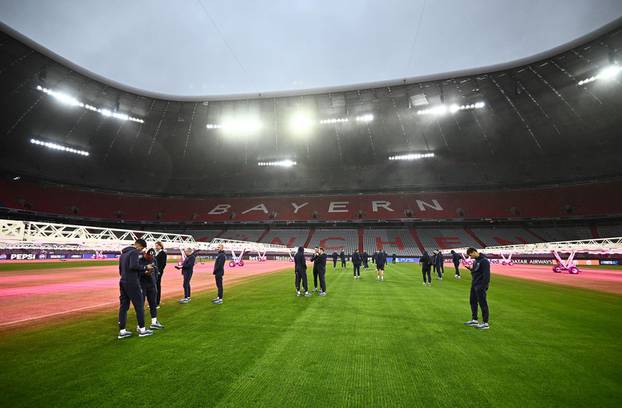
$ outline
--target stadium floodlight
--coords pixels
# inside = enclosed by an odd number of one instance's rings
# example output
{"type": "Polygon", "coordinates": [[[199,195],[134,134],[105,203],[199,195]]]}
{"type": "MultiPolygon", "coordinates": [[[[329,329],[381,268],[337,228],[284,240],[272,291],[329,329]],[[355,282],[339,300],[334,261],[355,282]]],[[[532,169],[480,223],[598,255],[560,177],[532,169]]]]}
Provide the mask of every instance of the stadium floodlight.
{"type": "Polygon", "coordinates": [[[369,122],[373,121],[374,117],[373,114],[366,114],[358,116],[356,118],[357,123],[358,122],[369,122]]]}
{"type": "Polygon", "coordinates": [[[606,67],[600,70],[598,74],[578,82],[578,86],[581,86],[593,82],[597,80],[611,80],[615,78],[622,69],[622,66],[616,65],[618,64],[614,64],[606,67]]]}
{"type": "Polygon", "coordinates": [[[295,133],[306,133],[311,129],[313,125],[313,121],[309,115],[303,112],[297,112],[290,118],[289,125],[290,130],[295,133]]]}
{"type": "Polygon", "coordinates": [[[207,124],[206,127],[208,129],[222,129],[223,127],[223,125],[219,124],[207,124]]]}
{"type": "Polygon", "coordinates": [[[52,150],[56,150],[75,154],[83,156],[90,156],[89,152],[82,150],[76,149],[51,142],[47,142],[36,139],[30,139],[30,143],[36,145],[42,146],[48,148],[52,150]]]}
{"type": "Polygon", "coordinates": [[[263,123],[259,119],[255,118],[230,118],[225,120],[219,124],[207,124],[206,127],[208,129],[221,129],[226,132],[234,134],[253,134],[259,132],[263,127],[263,123]]]}
{"type": "Polygon", "coordinates": [[[417,115],[443,115],[447,113],[453,114],[459,111],[467,110],[480,109],[485,107],[485,103],[480,101],[472,104],[460,105],[455,104],[447,105],[443,104],[432,107],[427,109],[417,110],[417,115]]]}
{"type": "Polygon", "coordinates": [[[284,159],[286,160],[272,161],[262,162],[258,162],[258,166],[263,167],[285,167],[287,168],[292,167],[297,164],[296,161],[294,161],[290,159],[284,159]]]}
{"type": "Polygon", "coordinates": [[[349,119],[346,117],[342,117],[344,118],[340,118],[324,119],[319,121],[320,124],[331,124],[340,123],[349,122],[349,119]]]}
{"type": "Polygon", "coordinates": [[[409,161],[422,159],[426,158],[430,158],[435,156],[434,153],[408,153],[410,154],[405,154],[389,156],[389,160],[400,160],[409,161]]]}
{"type": "Polygon", "coordinates": [[[125,121],[131,121],[139,123],[144,123],[143,119],[132,117],[126,114],[111,111],[104,108],[99,108],[82,102],[76,98],[68,94],[43,87],[38,85],[36,89],[52,97],[58,101],[66,105],[80,107],[100,114],[106,117],[111,117],[125,121]]]}

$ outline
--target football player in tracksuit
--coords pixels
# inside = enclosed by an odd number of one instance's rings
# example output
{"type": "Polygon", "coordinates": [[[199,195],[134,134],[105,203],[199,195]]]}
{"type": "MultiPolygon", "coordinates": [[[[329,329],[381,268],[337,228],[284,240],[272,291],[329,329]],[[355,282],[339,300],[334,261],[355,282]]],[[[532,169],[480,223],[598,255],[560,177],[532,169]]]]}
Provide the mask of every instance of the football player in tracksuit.
{"type": "Polygon", "coordinates": [[[422,270],[423,280],[424,286],[431,286],[431,266],[432,262],[431,258],[427,252],[425,250],[420,258],[420,261],[422,270]]]}
{"type": "Polygon", "coordinates": [[[317,291],[318,283],[318,269],[317,258],[319,254],[319,248],[315,246],[314,250],[314,254],[311,259],[313,263],[313,275],[314,287],[313,292],[317,291]]]}
{"type": "Polygon", "coordinates": [[[315,263],[318,269],[318,275],[320,282],[321,292],[320,290],[319,296],[326,296],[326,284],[325,280],[327,256],[324,252],[324,248],[320,247],[318,253],[315,258],[315,263]]]}
{"type": "Polygon", "coordinates": [[[217,248],[218,254],[215,260],[213,272],[215,279],[216,287],[217,285],[218,296],[214,299],[212,301],[213,304],[222,304],[224,291],[223,285],[224,267],[226,258],[223,245],[219,244],[217,248]]]}
{"type": "Polygon", "coordinates": [[[474,260],[472,267],[466,267],[472,271],[472,283],[470,291],[470,303],[472,315],[471,320],[465,323],[465,325],[485,330],[489,328],[489,310],[487,302],[487,292],[490,282],[490,263],[488,259],[474,248],[468,248],[467,255],[474,260]],[[478,304],[482,312],[483,323],[478,322],[478,304]]]}
{"type": "Polygon", "coordinates": [[[362,259],[363,267],[366,269],[368,269],[368,264],[369,256],[367,252],[365,250],[362,254],[362,259]]]}
{"type": "Polygon", "coordinates": [[[308,292],[307,269],[306,260],[303,247],[299,247],[294,257],[295,267],[295,284],[297,297],[301,295],[300,289],[301,281],[304,291],[305,291],[304,295],[308,297],[312,295],[308,292]]]}
{"type": "Polygon", "coordinates": [[[135,310],[138,323],[137,329],[139,337],[151,336],[154,332],[145,328],[144,313],[144,299],[139,280],[139,275],[145,272],[153,269],[153,265],[141,265],[139,258],[147,245],[144,239],[137,239],[133,245],[123,249],[119,261],[119,266],[120,280],[119,284],[120,292],[120,303],[118,319],[119,329],[118,340],[132,336],[132,332],[126,330],[127,313],[131,302],[135,310]]]}
{"type": "Polygon", "coordinates": [[[150,330],[156,330],[162,329],[165,327],[158,321],[157,314],[157,299],[158,295],[157,286],[157,276],[159,272],[155,259],[155,249],[149,249],[146,253],[140,256],[139,260],[140,264],[145,266],[150,265],[152,266],[151,270],[146,270],[140,274],[140,282],[143,293],[148,302],[151,318],[150,330]]]}
{"type": "Polygon", "coordinates": [[[155,256],[158,269],[157,286],[157,304],[159,309],[161,298],[161,292],[162,294],[161,286],[161,282],[167,262],[167,253],[165,252],[163,244],[159,241],[155,242],[156,256],[155,256]]]}
{"type": "Polygon", "coordinates": [[[344,251],[342,250],[340,253],[341,267],[342,269],[347,267],[346,260],[346,256],[344,251]]]}
{"type": "Polygon", "coordinates": [[[335,269],[337,264],[337,261],[339,256],[337,252],[336,251],[332,253],[333,269],[335,269]]]}
{"type": "Polygon", "coordinates": [[[358,249],[355,249],[352,255],[352,261],[353,267],[354,279],[360,279],[360,270],[362,261],[361,256],[358,251],[358,249]]]}
{"type": "Polygon", "coordinates": [[[452,261],[455,268],[455,278],[460,279],[461,277],[459,267],[461,260],[461,256],[453,250],[451,250],[452,261]]]}
{"type": "Polygon", "coordinates": [[[190,284],[193,273],[193,269],[195,264],[196,256],[192,249],[188,248],[184,249],[185,257],[181,265],[174,266],[176,269],[180,269],[183,277],[184,298],[180,299],[177,303],[184,304],[188,304],[191,300],[191,286],[190,284]]]}
{"type": "Polygon", "coordinates": [[[437,273],[441,279],[443,279],[442,278],[444,274],[444,259],[442,251],[439,249],[436,256],[435,260],[437,271],[437,273]]]}

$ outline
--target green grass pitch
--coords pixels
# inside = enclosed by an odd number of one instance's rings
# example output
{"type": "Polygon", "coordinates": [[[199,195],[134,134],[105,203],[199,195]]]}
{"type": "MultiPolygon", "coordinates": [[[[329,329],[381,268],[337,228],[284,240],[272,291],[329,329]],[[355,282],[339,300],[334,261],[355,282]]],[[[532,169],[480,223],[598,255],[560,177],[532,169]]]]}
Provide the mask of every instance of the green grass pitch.
{"type": "MultiPolygon", "coordinates": [[[[469,273],[459,282],[447,273],[444,282],[433,280],[432,288],[422,286],[420,269],[413,265],[389,265],[384,283],[376,282],[373,271],[363,271],[361,280],[354,281],[350,272],[328,269],[328,297],[295,298],[292,270],[255,278],[225,290],[225,304],[216,307],[209,302],[214,293],[198,293],[188,306],[166,301],[159,316],[167,328],[149,338],[116,340],[116,311],[108,311],[42,327],[0,331],[0,394],[3,407],[98,407],[103,406],[238,407],[618,407],[622,399],[622,296],[495,276],[490,287],[491,329],[483,332],[462,325],[470,317],[468,303],[469,273]]],[[[136,322],[132,312],[129,322],[136,322]]]]}

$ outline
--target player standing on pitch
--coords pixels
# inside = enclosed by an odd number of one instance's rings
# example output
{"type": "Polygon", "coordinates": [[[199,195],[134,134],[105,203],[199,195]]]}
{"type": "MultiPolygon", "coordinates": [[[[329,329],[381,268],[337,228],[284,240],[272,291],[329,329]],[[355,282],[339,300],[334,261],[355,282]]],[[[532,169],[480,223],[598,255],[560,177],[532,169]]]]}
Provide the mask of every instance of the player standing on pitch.
{"type": "Polygon", "coordinates": [[[188,248],[184,249],[185,258],[181,265],[174,266],[176,269],[180,269],[183,276],[183,280],[184,298],[180,299],[177,303],[184,304],[188,304],[191,300],[191,286],[190,284],[193,273],[193,269],[195,264],[195,260],[196,256],[192,249],[188,248]]]}
{"type": "Polygon", "coordinates": [[[144,296],[147,300],[149,307],[151,319],[150,330],[157,330],[164,329],[164,326],[158,321],[157,314],[157,300],[158,296],[157,285],[157,280],[159,272],[155,258],[155,249],[150,249],[139,257],[140,264],[145,266],[149,265],[153,266],[151,270],[147,270],[140,274],[140,283],[144,296]]]}
{"type": "Polygon", "coordinates": [[[144,313],[144,300],[142,291],[139,280],[140,274],[153,269],[153,265],[141,265],[139,261],[142,252],[147,245],[145,240],[141,239],[137,239],[133,245],[123,249],[119,261],[119,272],[121,277],[119,282],[120,292],[120,303],[118,320],[119,326],[119,331],[118,340],[132,336],[132,332],[126,330],[127,313],[131,301],[135,310],[138,323],[138,331],[139,337],[151,336],[154,332],[145,328],[144,313]]]}
{"type": "Polygon", "coordinates": [[[308,292],[307,269],[306,260],[303,247],[299,247],[294,257],[295,267],[295,284],[297,297],[301,295],[300,289],[301,281],[305,292],[304,295],[308,297],[312,295],[308,292]]]}
{"type": "Polygon", "coordinates": [[[466,266],[472,273],[472,283],[470,291],[470,303],[472,315],[472,319],[464,324],[466,325],[480,329],[489,329],[489,310],[487,302],[487,292],[490,281],[490,262],[484,255],[479,253],[475,248],[468,248],[467,255],[474,260],[472,267],[466,266]],[[481,309],[483,320],[481,324],[478,321],[478,304],[481,309]]]}
{"type": "Polygon", "coordinates": [[[218,292],[217,298],[213,299],[212,302],[214,304],[222,304],[224,291],[223,285],[224,267],[226,258],[223,245],[219,244],[217,248],[218,252],[214,265],[213,273],[218,292]]]}

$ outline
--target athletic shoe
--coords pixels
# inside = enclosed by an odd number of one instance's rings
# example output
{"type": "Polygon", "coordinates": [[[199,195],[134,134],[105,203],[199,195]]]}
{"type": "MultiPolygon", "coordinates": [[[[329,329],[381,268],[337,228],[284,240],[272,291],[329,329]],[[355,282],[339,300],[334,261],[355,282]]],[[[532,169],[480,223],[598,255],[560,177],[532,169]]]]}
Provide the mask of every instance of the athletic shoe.
{"type": "Polygon", "coordinates": [[[222,304],[223,302],[223,300],[222,299],[218,299],[211,302],[214,304],[222,304]]]}
{"type": "Polygon", "coordinates": [[[489,328],[489,324],[487,323],[482,323],[475,326],[473,326],[477,329],[484,330],[488,330],[489,328]]]}
{"type": "MultiPolygon", "coordinates": [[[[296,296],[301,296],[301,292],[300,291],[296,291],[296,296]]],[[[215,298],[214,300],[216,300],[215,298]]]]}
{"type": "Polygon", "coordinates": [[[157,322],[151,324],[149,329],[152,330],[157,330],[164,329],[164,327],[159,321],[155,321],[157,322]]]}
{"type": "Polygon", "coordinates": [[[183,304],[188,303],[189,299],[190,298],[183,298],[178,301],[179,304],[183,304]]]}
{"type": "Polygon", "coordinates": [[[326,296],[326,292],[321,292],[320,291],[319,296],[326,296]]]}
{"type": "Polygon", "coordinates": [[[311,297],[312,295],[311,293],[307,291],[308,292],[305,292],[304,296],[307,297],[311,297]]]}
{"type": "Polygon", "coordinates": [[[132,332],[128,331],[122,332],[120,331],[117,338],[120,339],[122,339],[127,338],[132,336],[132,332]]]}
{"type": "Polygon", "coordinates": [[[156,308],[156,309],[160,309],[160,305],[159,304],[156,308]]]}
{"type": "Polygon", "coordinates": [[[469,321],[464,323],[464,325],[468,326],[475,327],[479,325],[479,322],[476,320],[471,320],[469,321]]]}
{"type": "Polygon", "coordinates": [[[313,292],[317,292],[317,288],[315,286],[313,289],[313,292]]]}
{"type": "Polygon", "coordinates": [[[425,285],[423,286],[427,286],[427,283],[426,282],[422,283],[425,285]]]}
{"type": "Polygon", "coordinates": [[[146,329],[140,330],[138,330],[138,333],[139,337],[145,337],[153,335],[154,332],[151,330],[144,328],[146,329]]]}

